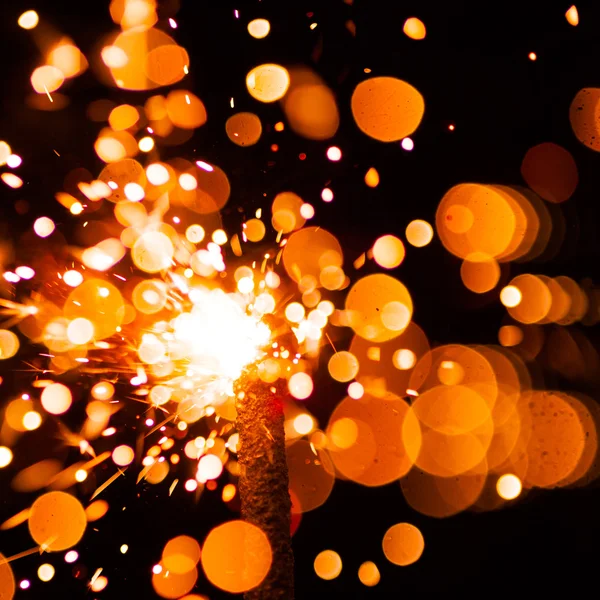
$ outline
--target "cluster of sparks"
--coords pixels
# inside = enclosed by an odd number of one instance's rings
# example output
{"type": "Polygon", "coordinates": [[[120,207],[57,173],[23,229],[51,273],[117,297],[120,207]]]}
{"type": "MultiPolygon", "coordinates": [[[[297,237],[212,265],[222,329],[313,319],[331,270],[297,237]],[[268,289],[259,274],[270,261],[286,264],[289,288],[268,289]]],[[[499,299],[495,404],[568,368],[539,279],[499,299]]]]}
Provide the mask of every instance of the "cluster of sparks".
{"type": "MultiPolygon", "coordinates": [[[[251,374],[270,386],[283,377],[294,400],[306,400],[316,391],[311,371],[321,347],[332,346],[328,374],[348,388],[323,429],[301,403],[286,403],[287,450],[295,528],[300,515],[325,503],[338,476],[372,488],[399,480],[408,503],[423,514],[444,518],[473,506],[490,511],[518,497],[523,490],[580,484],[593,478],[599,413],[589,398],[534,389],[527,364],[543,352],[543,326],[554,325],[551,335],[583,351],[584,342],[561,328],[593,317],[599,297],[570,278],[523,274],[505,282],[500,265],[539,257],[551,250],[556,215],[545,206],[567,201],[577,187],[577,167],[568,151],[551,143],[534,147],[523,160],[522,170],[528,189],[466,183],[451,188],[439,204],[434,227],[443,246],[462,261],[460,276],[472,293],[493,295],[508,308],[507,321],[499,329],[499,346],[443,346],[431,349],[424,332],[412,321],[413,303],[409,290],[388,272],[401,266],[407,254],[431,243],[435,230],[425,219],[407,223],[403,239],[391,234],[380,237],[351,263],[356,273],[367,265],[378,271],[353,281],[344,268],[344,253],[334,234],[309,224],[317,210],[292,191],[281,190],[272,201],[270,223],[264,224],[261,208],[231,235],[223,229],[220,213],[232,191],[226,173],[206,159],[180,157],[162,161],[158,150],[165,137],[184,141],[208,119],[202,100],[190,91],[179,89],[146,98],[144,106],[92,104],[89,118],[106,122],[93,146],[104,166],[97,177],[70,178],[69,189],[56,192],[56,200],[77,220],[75,242],[60,246],[69,259],[53,259],[54,273],[46,272],[47,259],[20,264],[17,258],[3,276],[12,299],[0,299],[5,320],[0,335],[0,358],[18,361],[28,348],[45,347],[35,358],[22,358],[34,375],[20,395],[6,403],[1,431],[0,468],[10,467],[23,436],[39,429],[80,451],[81,459],[66,467],[50,454],[15,473],[10,485],[18,492],[44,492],[33,504],[2,523],[3,530],[27,523],[38,552],[63,552],[66,563],[78,561],[77,546],[88,523],[103,518],[110,506],[98,496],[135,464],[138,480],[164,486],[171,496],[184,473],[183,489],[198,495],[228,477],[221,490],[224,503],[236,499],[237,462],[236,401],[245,395],[238,382],[251,374]],[[113,422],[132,405],[141,407],[143,427],[133,445],[113,422]],[[62,420],[74,405],[87,399],[84,422],[72,432],[62,420]],[[93,469],[112,459],[115,474],[101,482],[93,469]],[[343,327],[355,334],[347,351],[336,347],[343,327]],[[101,223],[91,245],[80,246],[91,222],[101,223]],[[179,466],[183,454],[194,467],[179,466]]],[[[109,12],[121,29],[106,41],[94,68],[114,88],[147,92],[179,82],[191,73],[188,54],[160,26],[152,0],[112,0],[109,12]]],[[[195,587],[200,559],[207,578],[219,588],[238,593],[260,584],[271,564],[255,564],[254,572],[235,572],[245,558],[234,542],[250,525],[235,521],[214,529],[203,544],[183,535],[168,542],[151,575],[155,591],[165,598],[183,597],[195,587]]],[[[301,137],[319,141],[333,138],[341,120],[335,96],[315,72],[268,63],[253,68],[246,77],[247,92],[259,103],[280,102],[290,128],[301,137]]],[[[413,86],[393,77],[369,77],[357,85],[350,102],[356,126],[368,137],[412,152],[425,101],[413,86]]],[[[88,67],[88,61],[69,39],[60,38],[31,77],[36,109],[57,111],[69,101],[57,90],[88,67]]],[[[384,533],[382,547],[391,563],[406,566],[421,558],[424,538],[415,526],[401,522],[384,533]]],[[[240,111],[229,118],[224,128],[232,144],[254,146],[264,133],[260,117],[240,111]]],[[[4,140],[0,145],[1,181],[19,190],[21,159],[4,140]]],[[[320,578],[333,579],[343,570],[340,555],[329,549],[318,554],[313,567],[320,578]]],[[[41,215],[32,226],[42,256],[59,229],[51,218],[41,215]]],[[[10,563],[25,551],[0,564],[0,596],[12,599],[16,586],[10,563]]],[[[582,373],[555,347],[550,365],[568,378],[582,373]]],[[[359,579],[366,586],[379,583],[378,565],[369,561],[360,566],[359,579]]],[[[424,22],[410,17],[402,30],[413,41],[427,37],[424,22]]],[[[258,41],[270,35],[270,22],[257,18],[248,24],[248,33],[258,41]]],[[[584,125],[581,111],[572,115],[573,129],[583,143],[597,150],[584,125]]],[[[598,102],[600,90],[585,89],[573,102],[587,111],[598,102]]],[[[39,15],[30,10],[19,18],[19,26],[35,32],[39,15]]],[[[109,584],[100,567],[87,583],[97,593],[109,584]]],[[[333,163],[343,160],[343,150],[328,142],[323,154],[333,163]]],[[[363,177],[369,189],[380,185],[380,173],[371,165],[363,177]]],[[[37,572],[42,583],[52,579],[56,567],[44,562],[37,572]]],[[[326,182],[321,201],[331,203],[335,194],[326,182]]],[[[579,22],[574,6],[565,15],[571,26],[579,22]]],[[[177,30],[174,15],[169,15],[164,29],[177,30]]]]}

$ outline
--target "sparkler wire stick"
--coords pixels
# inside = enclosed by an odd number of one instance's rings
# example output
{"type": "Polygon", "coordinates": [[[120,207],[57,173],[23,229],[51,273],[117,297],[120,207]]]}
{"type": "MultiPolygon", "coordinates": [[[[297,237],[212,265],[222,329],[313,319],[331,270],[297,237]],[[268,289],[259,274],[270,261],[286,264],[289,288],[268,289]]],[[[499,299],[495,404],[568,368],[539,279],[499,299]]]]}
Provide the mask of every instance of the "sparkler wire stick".
{"type": "Polygon", "coordinates": [[[283,401],[286,391],[284,379],[272,384],[257,380],[247,382],[244,386],[244,397],[237,402],[237,430],[239,434],[238,458],[241,469],[239,484],[242,518],[261,529],[268,536],[272,552],[272,566],[267,576],[259,586],[247,592],[244,596],[246,600],[294,600],[293,558],[290,529],[291,521],[291,502],[289,494],[289,481],[285,447],[283,401]]]}

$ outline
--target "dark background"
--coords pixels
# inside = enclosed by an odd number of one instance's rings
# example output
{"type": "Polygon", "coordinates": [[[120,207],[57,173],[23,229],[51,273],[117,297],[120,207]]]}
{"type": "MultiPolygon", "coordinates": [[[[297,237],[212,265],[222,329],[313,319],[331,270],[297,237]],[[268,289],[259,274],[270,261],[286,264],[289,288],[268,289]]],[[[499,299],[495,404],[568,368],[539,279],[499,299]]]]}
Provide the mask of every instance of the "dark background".
{"type": "MultiPolygon", "coordinates": [[[[266,215],[275,194],[288,188],[316,206],[316,222],[339,236],[348,266],[384,232],[402,236],[407,223],[418,217],[433,222],[437,204],[448,188],[462,181],[521,185],[520,164],[528,148],[548,140],[566,147],[577,160],[581,182],[574,196],[560,208],[566,222],[565,239],[558,254],[543,263],[511,265],[510,276],[524,271],[598,280],[600,207],[599,157],[577,142],[568,122],[568,107],[579,88],[600,86],[600,4],[578,4],[581,25],[572,28],[563,16],[571,3],[355,0],[352,6],[338,0],[235,2],[228,0],[181,0],[174,37],[191,54],[191,76],[182,83],[204,100],[210,120],[183,146],[161,149],[161,157],[198,157],[220,165],[231,179],[232,191],[224,222],[239,223],[241,206],[246,215],[263,206],[266,215]],[[247,70],[264,62],[311,65],[328,83],[338,98],[342,123],[333,141],[317,142],[301,139],[289,130],[276,134],[271,127],[284,118],[280,106],[255,103],[244,89],[247,70]],[[353,87],[366,77],[364,67],[376,75],[394,75],[414,85],[425,97],[425,118],[413,136],[414,152],[366,138],[355,126],[348,106],[353,87]],[[225,136],[224,123],[229,115],[245,109],[257,113],[264,124],[263,138],[251,149],[235,147],[225,136]],[[427,39],[416,42],[403,35],[401,26],[409,16],[418,16],[427,25],[427,39]],[[246,24],[257,16],[271,20],[270,37],[259,41],[248,36],[246,24]],[[374,165],[382,178],[376,190],[365,187],[363,174],[374,165]],[[328,162],[324,151],[333,143],[344,151],[340,163],[328,162]],[[319,193],[326,184],[336,192],[333,203],[323,204],[319,193]],[[350,19],[357,25],[355,38],[344,24],[350,19]]],[[[338,480],[326,505],[304,516],[295,537],[297,598],[390,598],[449,593],[466,598],[495,593],[581,593],[594,588],[600,530],[597,486],[584,489],[535,492],[510,507],[493,513],[465,513],[443,521],[425,517],[407,507],[397,483],[373,490],[338,480]],[[387,528],[400,521],[414,522],[423,532],[427,549],[420,561],[409,568],[394,567],[384,558],[380,543],[387,528]],[[338,550],[344,563],[342,574],[331,583],[317,579],[311,563],[324,548],[338,550]],[[370,590],[357,581],[358,565],[372,559],[381,571],[381,584],[370,590]]],[[[53,198],[68,171],[82,166],[97,174],[102,166],[91,147],[100,125],[86,119],[86,106],[98,97],[139,104],[147,96],[100,86],[90,70],[64,87],[72,104],[58,113],[36,112],[25,105],[29,75],[41,59],[29,33],[15,25],[19,14],[30,7],[75,42],[88,57],[100,36],[115,29],[104,0],[13,1],[0,7],[0,134],[25,161],[18,172],[27,184],[19,190],[0,189],[0,233],[18,243],[21,234],[40,215],[52,216],[67,238],[73,220],[53,198]],[[19,215],[13,206],[22,198],[30,204],[27,213],[19,215]]],[[[220,500],[220,491],[205,492],[198,503],[180,487],[167,499],[164,486],[135,485],[135,473],[128,473],[103,494],[112,506],[107,516],[89,528],[78,548],[80,559],[75,567],[65,564],[61,554],[44,557],[58,569],[55,578],[45,585],[37,580],[38,555],[12,563],[17,579],[30,578],[33,588],[16,596],[24,598],[153,598],[149,574],[167,540],[184,532],[202,541],[214,524],[235,517],[220,500]],[[95,595],[84,586],[98,566],[109,579],[107,590],[95,595]],[[123,542],[130,546],[126,556],[118,551],[123,542]]],[[[476,297],[460,283],[459,264],[435,239],[426,249],[407,248],[407,258],[396,274],[410,289],[415,305],[414,319],[425,331],[431,343],[495,343],[504,314],[495,292],[476,297]]],[[[307,405],[322,425],[345,392],[325,379],[307,405]]],[[[17,466],[6,470],[0,493],[0,521],[26,506],[29,498],[11,493],[8,483],[17,466]]],[[[8,556],[32,546],[25,526],[0,534],[0,551],[8,556]]],[[[4,372],[3,399],[16,392],[26,375],[4,372]]],[[[195,590],[212,598],[229,597],[213,589],[201,573],[195,590]]],[[[578,388],[549,373],[544,373],[546,387],[578,388]]],[[[586,328],[585,334],[595,343],[597,328],[586,328]]],[[[502,281],[509,279],[509,267],[503,267],[502,281]]],[[[597,389],[584,389],[597,398],[597,389]]]]}

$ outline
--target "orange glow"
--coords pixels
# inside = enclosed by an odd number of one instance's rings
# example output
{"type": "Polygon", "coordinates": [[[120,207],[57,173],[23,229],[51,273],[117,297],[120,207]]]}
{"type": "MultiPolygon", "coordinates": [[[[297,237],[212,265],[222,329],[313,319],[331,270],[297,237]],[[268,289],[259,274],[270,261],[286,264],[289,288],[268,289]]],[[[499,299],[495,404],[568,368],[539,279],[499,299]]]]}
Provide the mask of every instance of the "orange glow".
{"type": "Polygon", "coordinates": [[[566,19],[569,24],[573,26],[577,26],[579,23],[579,16],[578,11],[575,5],[572,5],[567,11],[565,14],[566,19]]]}
{"type": "Polygon", "coordinates": [[[339,124],[339,113],[335,97],[332,91],[328,88],[320,77],[306,68],[292,70],[290,74],[291,80],[290,87],[283,101],[282,106],[292,130],[305,138],[319,140],[329,139],[336,134],[339,124]]]}
{"type": "Polygon", "coordinates": [[[87,69],[88,63],[85,57],[81,52],[68,38],[64,38],[49,52],[47,64],[57,68],[61,71],[65,78],[71,78],[81,74],[87,69]]]}
{"type": "Polygon", "coordinates": [[[334,380],[342,382],[347,382],[354,379],[359,369],[358,361],[352,353],[345,351],[341,351],[334,354],[329,361],[328,368],[330,374],[334,380]]]}
{"type": "Polygon", "coordinates": [[[373,247],[373,256],[378,265],[384,268],[391,269],[395,268],[401,264],[405,256],[405,251],[404,246],[401,240],[392,235],[386,235],[379,238],[375,243],[373,247]]]}
{"type": "Polygon", "coordinates": [[[497,284],[500,278],[500,267],[495,259],[481,252],[476,252],[466,256],[462,264],[460,272],[462,281],[467,288],[473,292],[481,294],[492,290],[497,284]]]}
{"type": "Polygon", "coordinates": [[[140,117],[138,110],[134,107],[130,105],[125,104],[116,107],[112,110],[108,118],[109,125],[116,131],[126,130],[134,126],[138,121],[140,117]]]}
{"type": "Polygon", "coordinates": [[[62,71],[55,66],[45,65],[34,70],[31,76],[31,83],[34,90],[39,94],[47,94],[58,90],[63,84],[65,77],[62,71]]]}
{"type": "Polygon", "coordinates": [[[417,18],[413,17],[407,19],[403,27],[403,32],[410,38],[416,40],[420,40],[426,38],[426,30],[425,26],[423,22],[417,18]]]}
{"type": "Polygon", "coordinates": [[[399,523],[388,529],[383,539],[383,551],[387,559],[394,564],[401,566],[407,566],[416,562],[421,556],[424,550],[424,540],[423,536],[417,527],[408,523],[399,523]]]}
{"type": "Polygon", "coordinates": [[[185,129],[194,129],[203,125],[207,119],[206,109],[200,99],[190,92],[183,90],[175,90],[170,92],[165,101],[165,104],[168,116],[172,123],[178,127],[185,129]]]}
{"type": "Polygon", "coordinates": [[[375,168],[371,167],[367,172],[365,176],[365,182],[368,187],[374,188],[378,186],[380,180],[378,172],[375,168]]]}
{"type": "Polygon", "coordinates": [[[552,303],[552,296],[548,287],[541,277],[528,274],[524,274],[518,276],[512,280],[511,284],[503,289],[501,293],[501,301],[508,309],[509,314],[516,320],[522,323],[528,324],[542,321],[549,313],[552,303]]]}
{"type": "Polygon", "coordinates": [[[85,512],[80,502],[72,495],[62,492],[49,492],[37,498],[31,508],[28,522],[30,534],[37,544],[55,552],[68,549],[79,542],[83,535],[87,524],[85,512]]]}
{"type": "Polygon", "coordinates": [[[422,220],[414,220],[407,226],[405,234],[408,243],[415,247],[423,247],[429,244],[433,237],[433,229],[430,224],[422,220]]]}
{"type": "Polygon", "coordinates": [[[71,405],[72,401],[72,396],[69,388],[59,383],[54,383],[44,388],[41,397],[41,401],[42,405],[47,412],[57,415],[67,412],[71,405]]]}
{"type": "Polygon", "coordinates": [[[313,388],[313,382],[311,376],[305,373],[299,372],[291,376],[288,382],[288,387],[291,395],[298,400],[304,400],[312,394],[313,388]]]}
{"type": "Polygon", "coordinates": [[[244,112],[231,116],[226,122],[225,127],[228,138],[235,144],[242,147],[256,144],[259,140],[262,133],[262,125],[260,119],[253,113],[244,112]]]}
{"type": "Polygon", "coordinates": [[[201,562],[206,576],[211,583],[217,587],[231,593],[242,593],[259,585],[263,580],[271,567],[272,557],[270,544],[267,537],[259,528],[244,521],[239,520],[228,522],[213,529],[208,535],[204,543],[202,550],[201,562]]]}
{"type": "Polygon", "coordinates": [[[100,519],[107,513],[109,509],[109,505],[106,501],[102,500],[96,500],[89,505],[85,510],[86,516],[88,522],[92,522],[96,521],[100,519]]]}
{"type": "Polygon", "coordinates": [[[379,583],[380,579],[380,573],[378,568],[374,562],[368,561],[361,564],[358,571],[358,577],[362,584],[368,587],[373,587],[379,583]]]}
{"type": "Polygon", "coordinates": [[[271,208],[272,212],[272,224],[275,230],[287,233],[299,229],[304,225],[306,220],[302,215],[303,200],[296,194],[292,192],[282,192],[276,195],[271,208]]]}
{"type": "Polygon", "coordinates": [[[528,56],[528,58],[532,61],[533,61],[537,60],[537,56],[536,53],[532,52],[530,52],[528,56]]]}
{"type": "Polygon", "coordinates": [[[16,589],[16,585],[12,569],[9,563],[4,555],[0,554],[0,596],[9,600],[13,600],[16,589]]]}
{"type": "Polygon", "coordinates": [[[194,569],[200,560],[201,550],[199,543],[191,537],[182,535],[171,539],[165,546],[162,556],[161,564],[169,571],[173,573],[182,575],[194,569]]]}
{"type": "Polygon", "coordinates": [[[511,325],[507,325],[500,328],[498,335],[499,341],[502,346],[509,347],[518,345],[522,341],[524,337],[523,331],[519,327],[511,325]]]}
{"type": "Polygon", "coordinates": [[[575,96],[570,106],[569,113],[569,118],[574,134],[580,142],[596,152],[600,151],[600,131],[596,122],[596,115],[598,103],[600,99],[600,88],[582,88],[575,96]]]}
{"type": "Polygon", "coordinates": [[[290,480],[290,489],[296,502],[292,507],[292,513],[304,513],[315,509],[324,504],[330,496],[334,483],[334,472],[333,465],[326,452],[313,450],[309,442],[305,440],[300,440],[287,448],[286,455],[290,480]]]}
{"type": "Polygon", "coordinates": [[[178,599],[192,590],[197,581],[198,575],[197,568],[194,567],[185,573],[176,573],[164,568],[163,564],[160,563],[153,568],[152,583],[154,590],[160,597],[173,600],[178,599]]]}
{"type": "Polygon", "coordinates": [[[412,316],[413,306],[412,300],[407,288],[399,281],[387,275],[381,274],[375,274],[360,279],[351,289],[346,298],[346,308],[350,317],[350,325],[357,334],[366,339],[376,342],[382,342],[393,339],[401,334],[409,324],[412,316]]]}
{"type": "Polygon", "coordinates": [[[359,83],[353,93],[351,103],[352,113],[358,127],[368,136],[383,142],[399,141],[414,132],[420,123],[423,116],[425,106],[423,98],[419,92],[408,83],[392,77],[375,77],[359,83]]]}
{"type": "MultiPolygon", "coordinates": [[[[334,444],[331,450],[331,458],[337,470],[345,477],[366,486],[373,487],[387,484],[406,474],[415,462],[409,457],[402,435],[403,425],[410,408],[403,400],[389,393],[383,398],[378,398],[366,393],[359,399],[346,398],[337,407],[330,417],[327,433],[334,444]]],[[[420,430],[413,429],[414,436],[405,436],[405,441],[411,444],[417,454],[420,446],[420,430]]]]}
{"type": "Polygon", "coordinates": [[[565,149],[553,143],[544,143],[531,148],[524,157],[521,167],[521,172],[528,185],[543,198],[549,202],[558,203],[566,201],[574,193],[579,181],[577,165],[571,154],[565,149]]]}
{"type": "Polygon", "coordinates": [[[585,449],[586,435],[574,403],[565,393],[534,391],[520,397],[519,408],[523,420],[530,422],[530,434],[526,444],[528,463],[524,483],[529,486],[554,487],[570,475],[577,467],[585,449]]]}
{"type": "Polygon", "coordinates": [[[133,449],[126,445],[122,445],[117,447],[113,450],[112,455],[113,461],[119,466],[126,466],[130,464],[134,459],[134,454],[133,449]]]}
{"type": "Polygon", "coordinates": [[[332,550],[324,550],[317,555],[314,562],[314,570],[318,577],[325,580],[332,580],[338,577],[342,570],[342,561],[338,553],[332,550]]]}
{"type": "Polygon", "coordinates": [[[263,64],[252,69],[248,74],[246,78],[246,84],[248,91],[253,98],[261,102],[269,103],[282,99],[288,90],[290,83],[290,77],[288,72],[284,67],[274,64],[263,64]]]}

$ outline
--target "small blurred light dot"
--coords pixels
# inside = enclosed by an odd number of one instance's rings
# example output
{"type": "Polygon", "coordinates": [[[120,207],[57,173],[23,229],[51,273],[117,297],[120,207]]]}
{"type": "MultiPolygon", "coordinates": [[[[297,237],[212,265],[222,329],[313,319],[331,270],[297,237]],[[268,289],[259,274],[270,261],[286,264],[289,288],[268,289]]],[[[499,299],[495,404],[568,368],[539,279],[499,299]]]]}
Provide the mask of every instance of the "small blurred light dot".
{"type": "Polygon", "coordinates": [[[339,161],[342,157],[342,153],[340,149],[337,147],[333,146],[327,149],[327,158],[331,161],[335,162],[339,161]]]}
{"type": "Polygon", "coordinates": [[[307,398],[312,394],[314,385],[311,376],[305,373],[299,372],[292,375],[288,381],[288,387],[290,392],[293,397],[299,400],[303,400],[307,398]]]}
{"type": "Polygon", "coordinates": [[[78,201],[73,203],[69,209],[70,213],[74,215],[78,215],[82,213],[84,209],[83,205],[79,202],[78,201]]]}
{"type": "Polygon", "coordinates": [[[177,425],[178,430],[183,431],[185,431],[187,428],[187,423],[183,421],[180,421],[177,425]]]}
{"type": "Polygon", "coordinates": [[[6,162],[7,166],[10,168],[17,168],[22,164],[22,160],[21,157],[15,154],[12,154],[7,157],[6,162]]]}
{"type": "Polygon", "coordinates": [[[164,184],[168,182],[170,178],[170,174],[167,168],[163,165],[159,163],[153,163],[146,168],[146,174],[149,182],[155,186],[159,186],[164,184]]]}
{"type": "Polygon", "coordinates": [[[39,22],[39,17],[36,11],[32,10],[28,10],[20,15],[18,19],[18,25],[24,29],[29,30],[35,28],[39,22]]]}
{"type": "Polygon", "coordinates": [[[175,29],[177,28],[177,24],[175,20],[173,18],[169,18],[169,23],[172,28],[175,29]]]}
{"type": "Polygon", "coordinates": [[[138,146],[141,152],[149,152],[153,149],[155,144],[153,138],[147,136],[142,138],[138,141],[138,146]]]}
{"type": "Polygon", "coordinates": [[[31,268],[27,266],[20,266],[15,269],[16,274],[21,278],[27,280],[32,279],[35,275],[35,271],[31,268]]]}
{"type": "Polygon", "coordinates": [[[51,235],[55,229],[55,224],[50,218],[46,217],[39,217],[34,223],[33,227],[36,234],[40,237],[45,238],[51,235]]]}
{"type": "Polygon", "coordinates": [[[334,195],[332,190],[328,188],[324,188],[321,193],[321,197],[324,202],[330,202],[334,199],[334,195]]]}
{"type": "Polygon", "coordinates": [[[23,427],[28,431],[32,431],[36,429],[41,425],[42,421],[42,417],[38,412],[34,411],[29,411],[23,416],[22,423],[23,427]]]}
{"type": "Polygon", "coordinates": [[[284,130],[284,124],[283,122],[279,122],[274,125],[274,127],[275,131],[280,132],[284,130]]]}
{"type": "Polygon", "coordinates": [[[8,271],[3,274],[3,277],[7,282],[12,283],[18,283],[21,279],[17,274],[9,271],[8,271]]]}
{"type": "Polygon", "coordinates": [[[69,551],[65,554],[65,561],[68,563],[73,563],[77,560],[79,556],[77,552],[73,550],[69,551]]]}
{"type": "Polygon", "coordinates": [[[314,421],[310,415],[306,414],[301,414],[296,416],[293,422],[294,429],[298,434],[303,435],[308,434],[312,430],[314,425],[314,421]]]}
{"type": "Polygon", "coordinates": [[[518,306],[522,299],[522,295],[520,290],[515,286],[510,285],[503,288],[500,293],[500,300],[502,304],[508,308],[512,308],[518,306]]]}
{"type": "Polygon", "coordinates": [[[192,175],[188,173],[182,173],[179,178],[179,184],[181,188],[187,191],[191,191],[196,189],[198,184],[196,178],[192,175]]]}
{"type": "Polygon", "coordinates": [[[455,129],[455,125],[451,124],[448,127],[448,128],[450,131],[454,131],[455,129]]]}
{"type": "Polygon", "coordinates": [[[243,294],[247,294],[251,293],[254,289],[254,280],[250,277],[242,277],[237,283],[237,287],[239,292],[243,294]]]}
{"type": "Polygon", "coordinates": [[[184,486],[187,492],[192,492],[196,490],[198,486],[198,482],[194,479],[190,479],[185,482],[184,486]]]}
{"type": "Polygon", "coordinates": [[[134,202],[138,202],[144,199],[145,193],[143,187],[136,183],[127,183],[124,188],[124,192],[128,200],[134,202]]]}
{"type": "Polygon", "coordinates": [[[91,586],[92,591],[97,592],[99,592],[106,588],[106,587],[108,583],[108,579],[107,578],[103,576],[99,576],[92,582],[90,588],[91,586]]]}
{"type": "Polygon", "coordinates": [[[12,173],[4,172],[0,177],[5,184],[14,189],[17,189],[23,186],[23,179],[12,173]]]}
{"type": "Polygon", "coordinates": [[[19,585],[19,587],[23,590],[25,590],[29,588],[30,586],[30,582],[27,580],[22,580],[19,585]]]}
{"type": "Polygon", "coordinates": [[[53,577],[55,573],[55,568],[51,565],[46,563],[40,566],[37,571],[39,579],[44,582],[50,581],[53,577]]]}
{"type": "Polygon", "coordinates": [[[361,399],[364,394],[364,386],[360,383],[355,381],[349,384],[348,389],[348,394],[351,398],[356,399],[361,399]]]}
{"type": "Polygon", "coordinates": [[[158,575],[159,574],[162,572],[163,568],[161,565],[158,564],[153,566],[152,571],[153,573],[158,575]]]}
{"type": "Polygon", "coordinates": [[[248,31],[253,38],[258,39],[263,39],[269,34],[270,30],[270,24],[268,20],[264,19],[255,19],[248,24],[248,31]]]}
{"type": "Polygon", "coordinates": [[[500,497],[506,500],[511,500],[517,498],[520,494],[522,490],[522,484],[520,480],[516,475],[510,474],[505,474],[498,479],[496,487],[500,497]]]}
{"type": "Polygon", "coordinates": [[[126,544],[122,544],[120,548],[120,552],[123,554],[127,553],[128,549],[128,545],[126,544]]]}
{"type": "Polygon", "coordinates": [[[406,151],[412,151],[414,148],[414,143],[412,139],[408,137],[405,137],[401,142],[401,147],[406,151]]]}
{"type": "Polygon", "coordinates": [[[213,172],[214,168],[209,164],[203,161],[199,160],[197,162],[196,160],[196,165],[200,168],[208,172],[213,172]]]}
{"type": "Polygon", "coordinates": [[[220,229],[218,229],[214,231],[212,235],[212,239],[214,243],[220,245],[224,245],[227,241],[227,235],[224,230],[220,229]]]}
{"type": "Polygon", "coordinates": [[[147,418],[145,422],[146,426],[151,427],[154,425],[154,420],[150,418],[147,418]]]}
{"type": "Polygon", "coordinates": [[[428,222],[421,220],[413,220],[408,225],[405,232],[408,243],[415,247],[423,247],[429,244],[433,238],[433,228],[428,222]]]}
{"type": "Polygon", "coordinates": [[[7,466],[11,463],[13,457],[13,453],[8,447],[4,446],[0,446],[0,468],[3,468],[7,466]]]}
{"type": "Polygon", "coordinates": [[[530,52],[528,56],[528,58],[532,61],[533,61],[537,60],[537,56],[536,53],[532,52],[530,52]]]}
{"type": "Polygon", "coordinates": [[[303,218],[308,220],[314,217],[315,213],[314,207],[308,203],[304,203],[300,208],[300,213],[303,218]]]}
{"type": "Polygon", "coordinates": [[[75,474],[75,478],[77,482],[82,482],[86,480],[88,475],[87,471],[83,469],[79,469],[81,470],[77,470],[75,474]]]}

